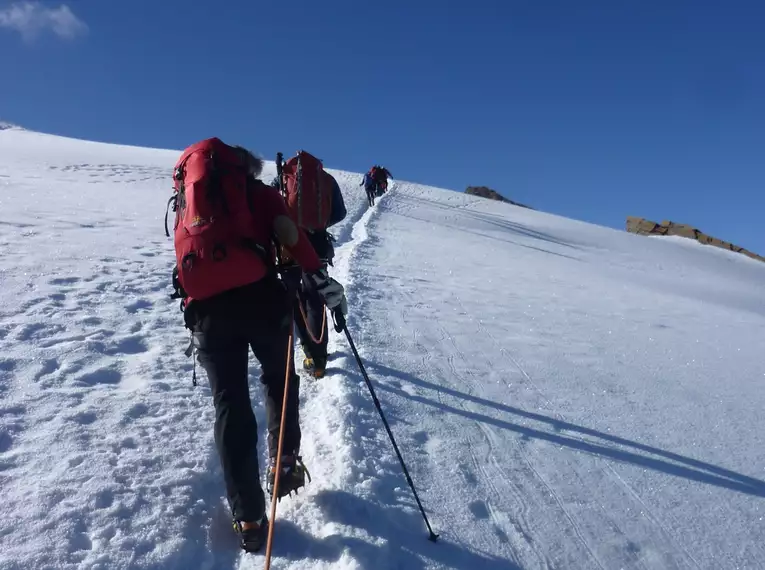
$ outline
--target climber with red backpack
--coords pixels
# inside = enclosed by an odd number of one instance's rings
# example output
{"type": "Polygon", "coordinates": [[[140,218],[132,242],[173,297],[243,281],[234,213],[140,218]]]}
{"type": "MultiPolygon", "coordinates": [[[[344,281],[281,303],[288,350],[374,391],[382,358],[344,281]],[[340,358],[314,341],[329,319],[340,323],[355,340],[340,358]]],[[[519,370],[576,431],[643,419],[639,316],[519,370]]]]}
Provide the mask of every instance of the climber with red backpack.
{"type": "Polygon", "coordinates": [[[364,187],[368,202],[368,206],[374,206],[377,192],[376,166],[373,166],[364,176],[360,185],[364,187]]]}
{"type": "Polygon", "coordinates": [[[245,149],[228,145],[213,137],[186,148],[174,169],[174,193],[169,202],[175,212],[174,235],[176,266],[174,281],[177,296],[183,297],[184,321],[192,333],[192,346],[209,380],[215,411],[214,434],[234,523],[242,549],[252,552],[260,550],[268,533],[269,520],[265,512],[265,497],[260,482],[257,442],[257,424],[251,405],[248,381],[248,355],[251,347],[261,366],[268,430],[267,442],[270,460],[266,488],[275,500],[303,487],[307,473],[299,455],[301,436],[299,421],[299,384],[292,355],[293,303],[274,255],[277,250],[287,251],[305,274],[305,283],[324,301],[336,320],[343,322],[348,309],[342,284],[329,277],[304,231],[294,223],[279,192],[257,179],[263,162],[245,149]]]}
{"type": "MultiPolygon", "coordinates": [[[[343,197],[336,179],[324,169],[321,160],[302,150],[284,163],[282,153],[277,154],[277,175],[276,182],[282,193],[294,221],[306,234],[321,262],[324,270],[333,265],[334,253],[333,238],[327,229],[346,218],[347,212],[343,197]]],[[[294,271],[293,288],[295,292],[295,322],[304,354],[303,368],[316,379],[324,376],[328,357],[328,326],[325,302],[310,282],[309,276],[304,269],[294,271]]]]}
{"type": "Polygon", "coordinates": [[[375,166],[372,173],[372,177],[375,179],[377,186],[377,195],[379,196],[383,194],[387,191],[388,184],[388,180],[391,176],[390,172],[383,166],[375,166]]]}

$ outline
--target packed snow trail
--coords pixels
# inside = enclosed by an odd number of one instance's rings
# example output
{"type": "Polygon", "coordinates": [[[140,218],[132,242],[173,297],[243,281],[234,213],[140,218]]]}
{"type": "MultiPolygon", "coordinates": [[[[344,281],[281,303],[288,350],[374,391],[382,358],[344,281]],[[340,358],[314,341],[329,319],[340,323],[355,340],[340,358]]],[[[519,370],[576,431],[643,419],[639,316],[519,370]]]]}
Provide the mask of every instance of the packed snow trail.
{"type": "MultiPolygon", "coordinates": [[[[331,170],[341,185],[350,214],[333,232],[338,238],[334,276],[347,286],[350,327],[440,542],[432,544],[374,406],[343,337],[332,333],[330,366],[323,381],[301,380],[303,455],[314,477],[303,493],[279,503],[272,568],[404,569],[759,568],[764,557],[762,515],[765,491],[760,346],[765,329],[764,264],[678,238],[644,238],[450,192],[399,182],[369,210],[358,174],[331,170]]],[[[0,410],[0,569],[260,569],[264,556],[241,554],[232,531],[212,435],[213,409],[203,371],[197,389],[191,387],[191,361],[182,355],[188,339],[176,301],[169,300],[172,242],[164,237],[162,223],[172,167],[180,152],[107,145],[9,129],[0,131],[0,410]]],[[[264,423],[257,367],[252,359],[251,388],[262,436],[264,423]]],[[[273,178],[272,163],[261,178],[273,178]]]]}

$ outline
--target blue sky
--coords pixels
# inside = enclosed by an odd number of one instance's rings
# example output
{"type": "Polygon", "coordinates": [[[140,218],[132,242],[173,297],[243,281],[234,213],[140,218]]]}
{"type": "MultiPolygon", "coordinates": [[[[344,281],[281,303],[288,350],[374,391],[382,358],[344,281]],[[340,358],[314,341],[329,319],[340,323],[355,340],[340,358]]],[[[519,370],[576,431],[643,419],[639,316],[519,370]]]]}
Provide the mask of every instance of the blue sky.
{"type": "Polygon", "coordinates": [[[31,3],[0,0],[0,118],[36,130],[88,139],[178,149],[211,134],[250,147],[267,157],[305,147],[332,167],[360,171],[379,161],[397,177],[462,191],[468,184],[491,186],[511,198],[546,211],[622,229],[626,215],[681,221],[764,254],[765,164],[765,2],[756,0],[475,0],[468,2],[415,0],[376,2],[353,0],[293,0],[289,2],[166,0],[77,0],[31,3]]]}

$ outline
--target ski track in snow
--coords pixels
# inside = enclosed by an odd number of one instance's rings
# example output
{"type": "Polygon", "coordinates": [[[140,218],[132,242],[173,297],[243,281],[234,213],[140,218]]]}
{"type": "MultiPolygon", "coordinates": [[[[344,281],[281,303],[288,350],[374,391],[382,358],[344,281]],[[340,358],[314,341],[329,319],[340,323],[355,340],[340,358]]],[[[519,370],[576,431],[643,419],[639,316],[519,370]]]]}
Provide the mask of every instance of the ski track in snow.
{"type": "MultiPolygon", "coordinates": [[[[408,229],[400,220],[416,213],[420,222],[442,223],[451,229],[449,207],[459,219],[472,200],[462,196],[451,198],[459,204],[448,207],[431,195],[432,206],[420,188],[401,186],[395,201],[386,202],[377,224],[368,230],[381,238],[358,257],[369,261],[356,270],[379,282],[381,290],[396,293],[373,295],[367,304],[355,305],[360,314],[373,315],[381,334],[369,334],[368,344],[384,348],[374,356],[377,361],[391,359],[399,368],[372,364],[392,409],[405,408],[415,427],[403,427],[414,442],[430,444],[425,453],[437,466],[423,467],[421,480],[433,479],[447,462],[431,458],[435,440],[451,440],[449,454],[471,458],[456,467],[458,487],[473,486],[476,498],[461,513],[450,504],[447,519],[467,524],[470,516],[483,528],[477,535],[498,537],[491,550],[526,568],[716,568],[721,563],[698,555],[677,534],[678,523],[669,512],[660,515],[613,464],[598,460],[598,455],[707,483],[740,490],[761,499],[764,491],[762,481],[674,454],[568,423],[550,395],[484,323],[512,338],[518,315],[501,314],[499,318],[463,303],[477,289],[470,276],[479,255],[465,263],[454,264],[455,272],[430,264],[426,247],[408,238],[408,229]],[[502,395],[491,386],[506,374],[515,400],[534,413],[501,404],[502,395]],[[415,406],[435,406],[440,412],[429,421],[426,411],[414,412],[415,406]],[[455,434],[463,440],[466,453],[455,453],[455,434]],[[491,412],[491,408],[519,416],[510,421],[491,412]],[[453,421],[445,412],[473,420],[473,425],[453,421]],[[401,310],[384,315],[375,307],[393,305],[401,310]],[[440,347],[441,361],[433,357],[428,347],[440,347]],[[559,453],[562,445],[585,454],[559,453]]],[[[542,233],[508,224],[520,234],[559,245],[547,253],[571,261],[570,245],[557,240],[545,240],[542,233]]],[[[459,488],[449,489],[456,473],[450,472],[434,486],[441,494],[458,493],[459,488]]],[[[493,237],[485,230],[495,221],[487,217],[478,235],[493,237]]],[[[443,237],[431,225],[429,246],[443,237]]],[[[528,249],[539,247],[525,241],[515,244],[528,249]]],[[[483,214],[468,212],[468,218],[483,214]]]]}
{"type": "MultiPolygon", "coordinates": [[[[765,332],[764,267],[760,263],[684,240],[643,238],[438,189],[400,182],[368,209],[358,174],[330,170],[340,183],[350,213],[332,232],[338,238],[333,276],[346,285],[350,310],[348,324],[440,542],[433,545],[345,338],[332,332],[328,373],[320,382],[301,375],[302,453],[314,479],[301,494],[278,504],[272,568],[454,570],[673,569],[759,568],[763,558],[762,517],[765,496],[761,383],[764,373],[758,341],[765,332]]],[[[213,408],[203,371],[198,388],[191,385],[192,361],[182,355],[188,341],[177,302],[169,300],[172,241],[164,237],[162,220],[177,152],[91,143],[11,129],[0,132],[0,317],[0,569],[254,569],[263,567],[263,556],[242,554],[232,531],[212,435],[213,408]]],[[[265,425],[255,359],[249,375],[261,436],[265,425]]],[[[274,178],[274,164],[267,163],[262,179],[274,178]]]]}

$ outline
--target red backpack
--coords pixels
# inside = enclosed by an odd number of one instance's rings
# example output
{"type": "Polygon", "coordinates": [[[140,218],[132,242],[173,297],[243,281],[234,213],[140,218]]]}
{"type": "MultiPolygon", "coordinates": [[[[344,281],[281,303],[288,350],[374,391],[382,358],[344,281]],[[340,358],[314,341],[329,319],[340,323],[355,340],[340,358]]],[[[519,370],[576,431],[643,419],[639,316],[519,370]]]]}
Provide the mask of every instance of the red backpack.
{"type": "MultiPolygon", "coordinates": [[[[174,240],[179,281],[190,299],[202,300],[228,290],[254,282],[263,277],[267,269],[264,256],[265,250],[255,242],[253,218],[247,190],[247,181],[249,174],[249,158],[243,150],[229,146],[217,138],[210,138],[194,144],[185,150],[176,165],[173,174],[175,192],[168,202],[176,213],[174,228],[174,240]]],[[[169,237],[166,215],[166,232],[169,237]]]]}
{"type": "Polygon", "coordinates": [[[282,184],[288,211],[295,222],[304,229],[311,230],[323,230],[327,228],[329,222],[332,206],[333,183],[331,177],[324,171],[321,161],[305,151],[299,151],[297,155],[289,159],[282,167],[282,184]]]}

